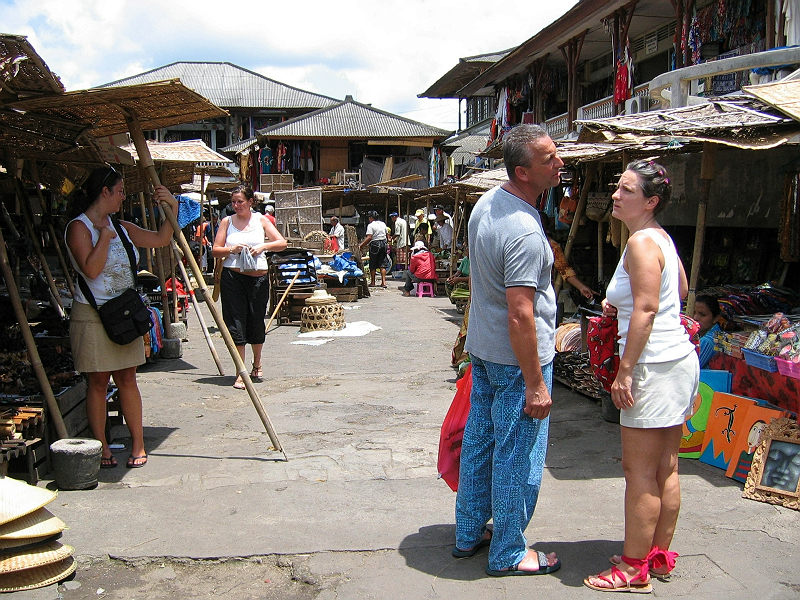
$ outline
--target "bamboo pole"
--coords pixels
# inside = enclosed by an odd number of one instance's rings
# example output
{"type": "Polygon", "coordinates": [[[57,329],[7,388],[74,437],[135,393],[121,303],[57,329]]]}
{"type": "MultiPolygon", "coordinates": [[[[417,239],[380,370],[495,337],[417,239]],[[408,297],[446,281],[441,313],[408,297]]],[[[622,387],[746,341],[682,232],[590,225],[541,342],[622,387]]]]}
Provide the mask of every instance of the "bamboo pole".
{"type": "Polygon", "coordinates": [[[218,354],[208,331],[205,320],[200,310],[199,302],[197,300],[187,272],[180,258],[180,251],[173,239],[170,244],[177,261],[185,288],[189,291],[189,295],[207,344],[220,375],[224,377],[224,370],[218,354]]]}
{"type": "Polygon", "coordinates": [[[295,275],[279,300],[267,324],[266,328],[267,333],[280,308],[285,299],[288,295],[299,275],[301,271],[298,271],[295,275]]]}
{"type": "Polygon", "coordinates": [[[604,242],[603,223],[601,220],[597,225],[597,283],[599,284],[604,281],[604,242]]]}
{"type": "Polygon", "coordinates": [[[51,302],[52,306],[61,319],[66,318],[66,314],[61,303],[60,296],[42,248],[40,240],[33,227],[32,212],[25,198],[24,189],[20,180],[16,178],[14,179],[17,195],[20,200],[20,207],[27,236],[30,238],[35,253],[39,261],[49,288],[51,296],[51,302]]]}
{"type": "Polygon", "coordinates": [[[47,406],[49,418],[53,421],[54,428],[59,439],[69,437],[58,405],[40,358],[25,312],[8,259],[4,238],[0,227],[0,268],[4,277],[13,309],[21,330],[31,365],[45,400],[47,406]]]}
{"type": "MultiPolygon", "coordinates": [[[[156,270],[156,275],[159,282],[159,286],[161,290],[162,324],[165,332],[169,330],[172,323],[169,307],[169,297],[166,289],[165,270],[163,262],[163,254],[158,249],[154,249],[154,254],[156,270]]],[[[155,217],[154,203],[152,198],[148,196],[147,201],[150,222],[149,227],[153,230],[159,230],[155,217]]],[[[144,196],[143,192],[140,192],[142,199],[144,196]]]]}
{"type": "Polygon", "coordinates": [[[455,269],[456,257],[455,249],[457,245],[458,233],[461,223],[459,219],[459,190],[457,186],[455,189],[455,194],[453,216],[453,231],[451,243],[449,267],[449,276],[452,277],[455,269]]]}
{"type": "MultiPolygon", "coordinates": [[[[67,262],[61,248],[61,242],[57,237],[51,220],[49,218],[47,224],[52,241],[55,250],[71,296],[75,297],[75,290],[74,283],[70,274],[67,262]]],[[[43,211],[45,206],[45,201],[42,193],[37,164],[35,160],[30,162],[31,173],[43,211]]]]}
{"type": "MultiPolygon", "coordinates": [[[[146,225],[148,221],[147,212],[145,204],[144,196],[143,192],[139,192],[138,196],[142,218],[142,224],[146,225]]],[[[147,248],[143,250],[145,250],[147,269],[150,273],[154,273],[153,260],[153,249],[147,248]]]]}
{"type": "Polygon", "coordinates": [[[701,177],[701,193],[698,205],[695,235],[689,283],[689,291],[686,306],[686,314],[693,315],[697,284],[703,257],[703,247],[705,234],[707,206],[710,195],[711,184],[714,178],[716,145],[709,142],[704,142],[703,146],[700,179],[701,177]]]}
{"type": "MultiPolygon", "coordinates": [[[[593,184],[596,173],[595,165],[591,165],[587,172],[586,179],[581,191],[576,209],[564,249],[564,254],[565,258],[569,263],[569,259],[580,222],[584,215],[587,202],[589,188],[593,184]]],[[[563,283],[563,279],[559,273],[554,284],[554,290],[557,298],[563,283]]]]}
{"type": "MultiPolygon", "coordinates": [[[[275,432],[271,422],[252,383],[249,373],[235,345],[221,314],[215,304],[208,301],[211,297],[200,270],[192,254],[171,207],[165,203],[161,206],[174,231],[174,236],[179,246],[186,256],[192,271],[195,275],[200,286],[201,292],[224,340],[227,348],[236,366],[236,371],[244,383],[249,396],[260,419],[276,451],[282,453],[285,461],[286,455],[275,432]]],[[[154,166],[150,152],[143,135],[141,126],[135,116],[126,113],[126,121],[139,158],[139,162],[154,185],[160,185],[160,180],[154,166]]]]}

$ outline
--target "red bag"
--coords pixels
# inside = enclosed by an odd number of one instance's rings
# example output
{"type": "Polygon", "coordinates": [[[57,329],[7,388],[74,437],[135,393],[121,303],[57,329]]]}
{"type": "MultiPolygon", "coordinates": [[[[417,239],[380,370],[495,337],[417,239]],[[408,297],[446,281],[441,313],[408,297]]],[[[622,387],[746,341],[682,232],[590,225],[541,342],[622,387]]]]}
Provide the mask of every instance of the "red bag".
{"type": "Polygon", "coordinates": [[[323,249],[329,252],[334,254],[338,252],[339,250],[338,238],[335,236],[331,236],[326,240],[324,241],[323,245],[323,249]]]}
{"type": "Polygon", "coordinates": [[[590,358],[590,366],[595,376],[600,382],[605,390],[610,392],[611,386],[616,377],[619,366],[619,357],[617,348],[618,332],[617,320],[615,317],[602,316],[588,318],[587,337],[587,342],[590,358]]]}
{"type": "MultiPolygon", "coordinates": [[[[587,344],[590,356],[590,366],[595,376],[601,383],[606,391],[610,392],[611,386],[616,377],[619,366],[619,359],[616,342],[619,338],[618,334],[617,319],[613,317],[590,317],[587,329],[587,344]]],[[[696,353],[700,353],[700,344],[699,335],[700,323],[681,313],[680,320],[695,347],[696,353]]]]}
{"type": "Polygon", "coordinates": [[[453,491],[457,491],[459,478],[460,458],[464,430],[470,409],[470,397],[472,385],[472,365],[469,363],[462,378],[457,381],[457,390],[453,400],[442,424],[439,444],[438,467],[439,475],[453,491]]]}

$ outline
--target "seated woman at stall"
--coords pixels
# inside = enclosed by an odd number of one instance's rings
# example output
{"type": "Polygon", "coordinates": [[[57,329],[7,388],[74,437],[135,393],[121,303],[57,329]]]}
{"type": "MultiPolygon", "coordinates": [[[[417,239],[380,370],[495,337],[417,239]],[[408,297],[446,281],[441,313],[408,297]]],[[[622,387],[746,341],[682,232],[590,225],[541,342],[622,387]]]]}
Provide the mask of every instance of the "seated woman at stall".
{"type": "Polygon", "coordinates": [[[465,245],[465,254],[459,262],[455,272],[446,281],[446,290],[449,298],[455,289],[469,289],[469,278],[470,266],[468,249],[465,245]]]}
{"type": "Polygon", "coordinates": [[[718,321],[720,317],[720,307],[716,298],[709,295],[698,295],[695,299],[694,313],[693,317],[700,325],[700,354],[699,358],[700,362],[700,368],[706,368],[707,364],[716,353],[714,348],[715,344],[714,339],[717,333],[722,331],[718,321]]]}

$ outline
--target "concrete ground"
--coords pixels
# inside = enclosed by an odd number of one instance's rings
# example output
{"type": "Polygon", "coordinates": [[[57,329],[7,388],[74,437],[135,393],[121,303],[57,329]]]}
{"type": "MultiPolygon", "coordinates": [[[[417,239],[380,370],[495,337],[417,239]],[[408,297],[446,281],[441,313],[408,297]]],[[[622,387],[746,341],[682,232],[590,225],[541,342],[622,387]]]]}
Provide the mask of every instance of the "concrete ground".
{"type": "MultiPolygon", "coordinates": [[[[190,315],[189,337],[180,360],[160,360],[141,369],[139,379],[144,401],[145,438],[151,460],[143,469],[124,469],[127,451],[118,451],[119,468],[101,471],[99,487],[85,491],[61,491],[48,508],[69,525],[61,540],[74,547],[79,566],[76,578],[63,584],[10,596],[37,600],[98,598],[203,599],[209,598],[360,599],[508,598],[534,594],[547,598],[595,598],[597,593],[582,586],[583,576],[607,568],[607,556],[621,551],[624,488],[617,426],[602,420],[597,403],[555,384],[549,453],[539,505],[526,535],[535,548],[558,553],[565,566],[552,576],[496,578],[485,576],[486,552],[459,562],[450,556],[454,532],[454,494],[436,475],[439,428],[455,391],[455,372],[448,364],[460,317],[446,298],[403,298],[393,285],[347,307],[347,322],[367,321],[382,328],[363,337],[338,338],[321,346],[296,345],[298,327],[282,326],[268,333],[264,359],[265,381],[255,384],[289,460],[278,461],[246,392],[233,389],[232,363],[218,334],[212,336],[229,375],[219,377],[194,315],[190,315]]],[[[654,596],[667,598],[786,599],[800,597],[800,515],[795,511],[741,498],[742,487],[711,466],[682,459],[683,508],[673,548],[682,554],[671,583],[654,582],[654,596]]],[[[125,428],[116,428],[117,441],[127,442],[125,428]]]]}

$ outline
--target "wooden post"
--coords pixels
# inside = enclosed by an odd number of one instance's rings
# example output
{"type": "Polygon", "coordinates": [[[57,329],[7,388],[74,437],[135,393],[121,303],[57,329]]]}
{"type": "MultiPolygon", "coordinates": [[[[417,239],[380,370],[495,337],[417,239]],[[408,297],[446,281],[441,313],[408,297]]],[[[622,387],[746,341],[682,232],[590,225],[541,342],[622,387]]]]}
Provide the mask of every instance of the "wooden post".
{"type": "Polygon", "coordinates": [[[604,282],[604,252],[603,247],[604,241],[603,226],[603,222],[601,221],[597,223],[597,280],[598,284],[604,282]]]}
{"type": "Polygon", "coordinates": [[[452,277],[455,269],[456,255],[455,251],[456,247],[458,229],[462,223],[459,219],[459,188],[455,185],[455,194],[453,216],[453,234],[452,236],[450,257],[449,272],[450,277],[452,277]]]}
{"type": "Polygon", "coordinates": [[[711,184],[714,178],[716,145],[709,142],[704,142],[703,146],[700,179],[701,177],[701,193],[698,205],[695,235],[689,283],[689,291],[686,306],[686,314],[693,315],[698,279],[703,257],[703,248],[705,232],[707,205],[710,195],[711,184]]]}
{"type": "Polygon", "coordinates": [[[31,365],[45,400],[48,411],[48,416],[52,421],[59,439],[69,437],[58,405],[40,358],[25,312],[20,296],[8,259],[5,242],[0,227],[0,268],[4,277],[9,295],[26,347],[31,365]]]}
{"type": "MultiPolygon", "coordinates": [[[[154,249],[156,273],[161,291],[162,304],[162,322],[165,332],[169,329],[172,322],[169,307],[169,298],[166,290],[165,275],[166,271],[163,260],[163,253],[158,249],[154,249]]],[[[158,226],[155,218],[154,203],[152,198],[148,196],[147,201],[150,222],[149,226],[153,231],[158,230],[158,226]]]]}
{"type": "Polygon", "coordinates": [[[208,331],[205,320],[200,310],[199,302],[197,300],[187,272],[180,258],[180,251],[173,239],[171,242],[171,247],[176,258],[185,287],[189,292],[190,298],[206,341],[220,375],[224,377],[224,370],[215,347],[208,331]]]}
{"type": "MultiPolygon", "coordinates": [[[[201,272],[182,233],[174,213],[169,205],[165,203],[161,206],[164,213],[173,228],[176,241],[186,257],[193,272],[200,286],[200,290],[223,338],[224,342],[235,365],[237,373],[244,383],[249,396],[260,419],[276,451],[282,453],[285,461],[286,456],[270,420],[252,383],[248,370],[239,354],[220,312],[214,303],[209,301],[211,297],[201,272]]],[[[144,168],[153,185],[160,186],[160,180],[156,171],[140,125],[137,119],[132,114],[126,114],[126,121],[139,158],[140,165],[144,168]]]]}
{"type": "Polygon", "coordinates": [[[52,306],[56,312],[61,318],[65,318],[66,314],[61,303],[60,296],[42,248],[40,239],[33,226],[32,213],[30,206],[25,196],[24,188],[21,181],[15,178],[15,187],[20,203],[20,211],[22,214],[27,236],[30,238],[35,253],[40,263],[51,294],[51,302],[52,306]]]}
{"type": "MultiPolygon", "coordinates": [[[[48,219],[48,230],[63,273],[71,295],[73,298],[75,295],[75,290],[74,283],[70,274],[68,264],[61,249],[61,240],[56,235],[51,219],[48,219]]],[[[45,207],[44,197],[41,191],[41,186],[36,161],[30,161],[31,173],[43,211],[45,207]]]]}
{"type": "MultiPolygon", "coordinates": [[[[140,208],[142,216],[142,224],[145,225],[148,223],[147,211],[146,209],[143,192],[139,192],[138,196],[139,200],[140,208]]],[[[150,273],[153,273],[153,262],[152,257],[153,253],[151,248],[147,248],[143,250],[145,250],[147,269],[150,273]]]]}

